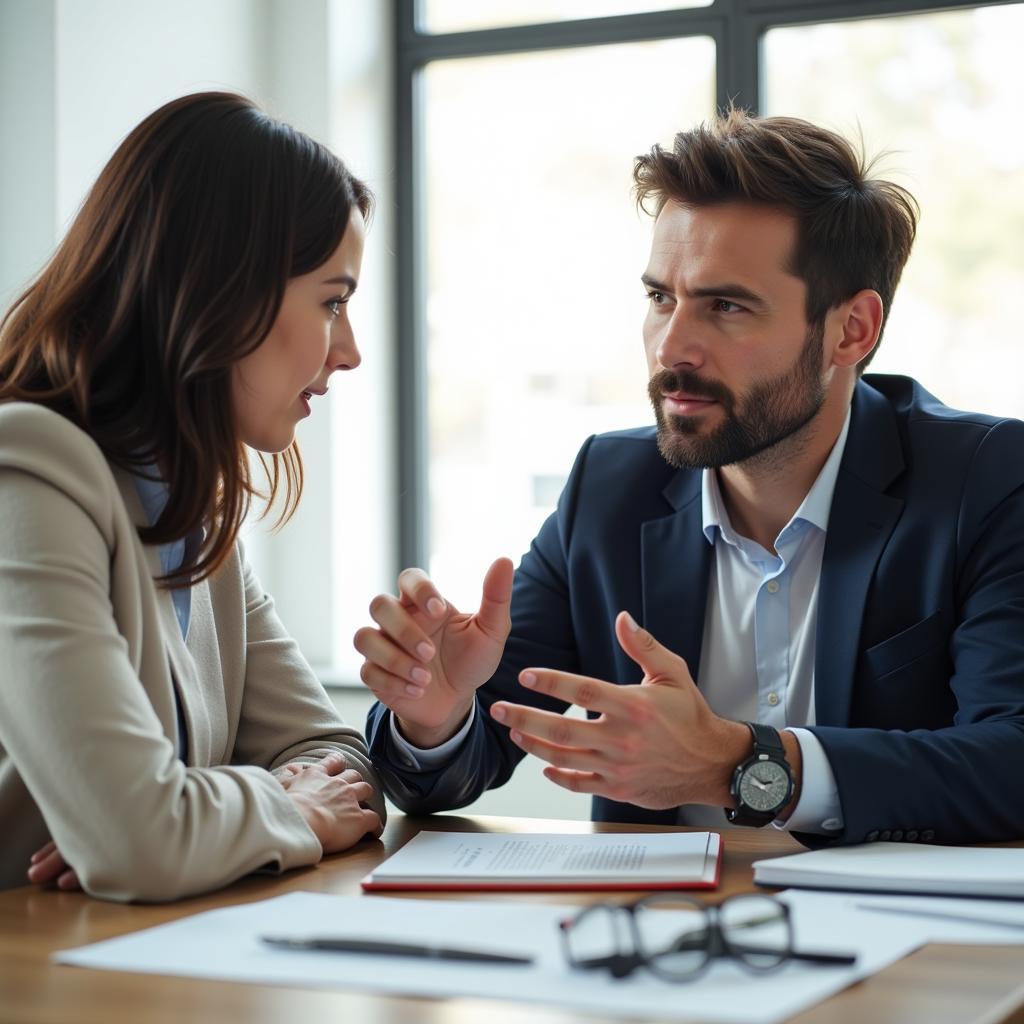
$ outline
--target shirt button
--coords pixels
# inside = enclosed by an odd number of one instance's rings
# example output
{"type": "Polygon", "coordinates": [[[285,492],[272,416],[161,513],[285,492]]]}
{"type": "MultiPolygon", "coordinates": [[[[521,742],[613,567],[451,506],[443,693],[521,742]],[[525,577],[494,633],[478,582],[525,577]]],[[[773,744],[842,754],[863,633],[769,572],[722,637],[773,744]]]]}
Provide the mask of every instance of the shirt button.
{"type": "Polygon", "coordinates": [[[767,696],[767,701],[769,705],[774,706],[778,705],[780,697],[774,692],[770,692],[767,696]]]}
{"type": "Polygon", "coordinates": [[[773,594],[778,592],[779,588],[778,581],[772,580],[767,583],[766,588],[768,592],[773,594]]]}
{"type": "Polygon", "coordinates": [[[891,837],[893,841],[902,841],[904,837],[904,832],[901,830],[894,830],[891,837]]]}
{"type": "Polygon", "coordinates": [[[918,840],[919,836],[918,832],[915,830],[911,830],[906,832],[906,839],[909,841],[914,842],[918,840]]]}

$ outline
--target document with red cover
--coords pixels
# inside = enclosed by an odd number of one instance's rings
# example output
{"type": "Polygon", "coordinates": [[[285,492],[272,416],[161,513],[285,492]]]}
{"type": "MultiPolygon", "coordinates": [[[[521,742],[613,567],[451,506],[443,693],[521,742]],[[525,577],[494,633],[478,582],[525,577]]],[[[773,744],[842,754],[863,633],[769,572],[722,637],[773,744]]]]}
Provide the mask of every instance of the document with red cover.
{"type": "Polygon", "coordinates": [[[500,891],[505,890],[554,891],[708,889],[718,886],[722,845],[720,834],[708,832],[632,833],[603,834],[421,832],[362,880],[362,888],[369,891],[414,890],[500,891]]]}

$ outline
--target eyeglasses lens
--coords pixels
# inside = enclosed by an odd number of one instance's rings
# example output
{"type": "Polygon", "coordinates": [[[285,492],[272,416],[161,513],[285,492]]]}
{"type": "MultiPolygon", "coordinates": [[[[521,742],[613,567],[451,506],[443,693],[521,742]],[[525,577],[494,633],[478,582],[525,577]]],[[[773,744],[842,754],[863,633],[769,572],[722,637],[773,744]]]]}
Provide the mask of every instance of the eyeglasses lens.
{"type": "Polygon", "coordinates": [[[653,971],[667,978],[686,978],[700,971],[708,959],[708,919],[700,908],[680,910],[685,906],[680,899],[670,897],[650,898],[637,907],[636,922],[641,950],[653,971]]]}
{"type": "Polygon", "coordinates": [[[786,958],[792,946],[791,922],[784,908],[777,900],[754,894],[747,896],[735,897],[724,902],[720,908],[719,921],[724,941],[738,959],[753,970],[770,970],[780,965],[786,958]]]}
{"type": "Polygon", "coordinates": [[[580,965],[602,966],[620,955],[633,953],[633,942],[629,932],[628,916],[618,907],[607,905],[595,905],[583,911],[573,922],[566,934],[567,948],[572,961],[580,965]]]}

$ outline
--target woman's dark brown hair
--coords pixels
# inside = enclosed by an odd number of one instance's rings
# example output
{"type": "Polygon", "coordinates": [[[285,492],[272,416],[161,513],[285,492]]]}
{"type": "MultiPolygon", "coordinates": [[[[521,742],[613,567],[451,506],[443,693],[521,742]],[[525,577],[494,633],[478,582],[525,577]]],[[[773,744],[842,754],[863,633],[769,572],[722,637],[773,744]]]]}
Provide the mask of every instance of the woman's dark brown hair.
{"type": "Polygon", "coordinates": [[[883,302],[883,318],[887,318],[892,299],[916,235],[917,205],[912,195],[897,184],[870,177],[871,166],[843,137],[801,119],[785,117],[756,117],[733,107],[712,122],[676,135],[671,153],[658,145],[634,162],[634,180],[638,205],[657,216],[667,201],[696,207],[734,201],[767,205],[791,213],[797,219],[798,237],[790,271],[807,285],[806,317],[811,328],[823,327],[826,313],[863,289],[877,290],[883,302]]]}
{"type": "Polygon", "coordinates": [[[209,576],[228,556],[253,495],[266,497],[269,505],[284,487],[282,521],[292,513],[302,488],[302,466],[296,445],[265,459],[270,492],[262,496],[254,484],[232,404],[233,365],[263,342],[278,313],[288,280],[322,265],[340,244],[353,206],[368,217],[373,200],[367,188],[326,148],[235,94],[212,92],[184,96],[156,110],[126,137],[100,175],[52,259],[0,322],[0,398],[33,401],[57,411],[88,433],[112,462],[138,474],[155,465],[169,488],[169,501],[156,522],[138,532],[145,543],[162,544],[205,527],[206,537],[193,559],[163,581],[168,585],[188,584],[209,576]]]}

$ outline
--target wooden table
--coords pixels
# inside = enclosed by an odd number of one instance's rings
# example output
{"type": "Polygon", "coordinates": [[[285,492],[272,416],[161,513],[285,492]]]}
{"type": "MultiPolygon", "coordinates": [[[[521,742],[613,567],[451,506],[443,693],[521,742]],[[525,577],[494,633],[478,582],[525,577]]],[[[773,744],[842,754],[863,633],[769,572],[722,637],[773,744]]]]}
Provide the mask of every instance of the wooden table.
{"type": "MultiPolygon", "coordinates": [[[[218,893],[170,905],[151,906],[105,903],[80,894],[22,888],[0,892],[0,1020],[5,1024],[222,1024],[235,1021],[257,1024],[328,1021],[346,1024],[567,1024],[596,1019],[532,1006],[466,999],[445,1000],[401,998],[346,991],[318,991],[89,970],[50,964],[52,951],[108,938],[214,908],[262,899],[296,889],[354,895],[361,877],[420,830],[590,832],[641,831],[637,826],[593,825],[583,822],[446,815],[417,819],[395,815],[380,842],[368,842],[313,869],[292,872],[279,878],[249,877],[218,893]]],[[[921,1020],[933,1024],[986,1024],[1024,1020],[1024,947],[929,946],[793,1019],[800,1024],[907,1024],[921,1020]]],[[[770,829],[730,831],[726,834],[722,884],[709,900],[752,889],[751,861],[766,855],[794,852],[800,847],[785,834],[770,829]]],[[[601,896],[584,894],[488,894],[486,898],[583,903],[601,896]]],[[[459,893],[446,898],[472,899],[459,893]]]]}

